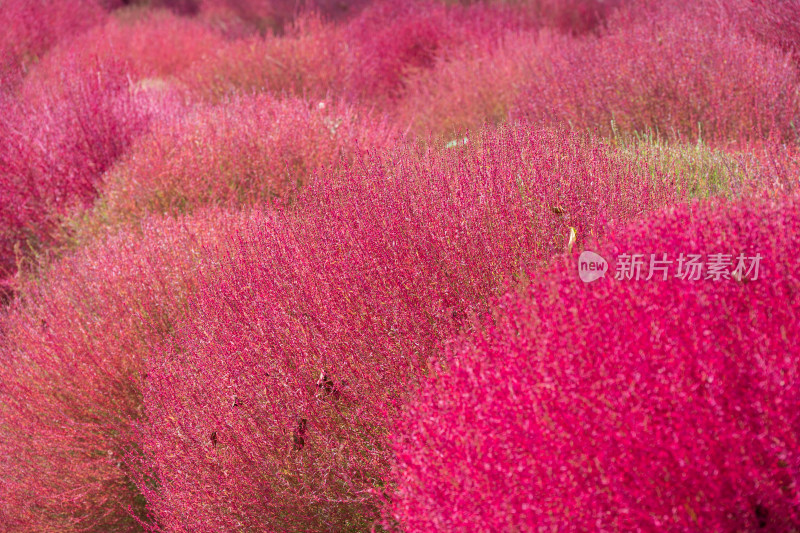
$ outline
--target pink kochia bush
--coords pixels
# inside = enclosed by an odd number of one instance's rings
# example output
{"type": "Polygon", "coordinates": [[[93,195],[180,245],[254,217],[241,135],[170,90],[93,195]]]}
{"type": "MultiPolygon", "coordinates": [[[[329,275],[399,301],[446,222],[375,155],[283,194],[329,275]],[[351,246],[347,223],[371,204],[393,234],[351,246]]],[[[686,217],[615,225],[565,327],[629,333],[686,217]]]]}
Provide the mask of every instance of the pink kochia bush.
{"type": "Polygon", "coordinates": [[[798,73],[788,54],[759,41],[754,35],[738,33],[732,23],[724,23],[710,17],[665,10],[639,20],[628,21],[625,17],[599,37],[573,41],[550,49],[551,62],[538,68],[525,91],[519,97],[514,115],[538,122],[564,122],[580,128],[595,129],[605,135],[616,131],[651,131],[668,138],[695,141],[699,139],[716,143],[755,140],[775,133],[786,141],[796,139],[794,128],[800,114],[798,95],[798,73]]]}
{"type": "Polygon", "coordinates": [[[263,203],[275,197],[285,198],[295,193],[316,170],[352,160],[360,151],[390,145],[395,136],[386,122],[350,107],[323,101],[308,102],[297,99],[280,100],[268,95],[258,95],[250,97],[235,97],[217,105],[199,106],[180,120],[158,123],[150,134],[141,138],[109,174],[104,200],[111,221],[135,219],[149,212],[176,215],[207,205],[230,207],[263,203]]]}
{"type": "Polygon", "coordinates": [[[0,514],[3,532],[140,531],[136,519],[145,518],[143,499],[133,482],[124,456],[137,447],[130,426],[142,416],[142,386],[148,349],[169,334],[185,311],[186,301],[196,289],[197,274],[202,265],[212,263],[205,251],[215,240],[234,233],[248,216],[205,210],[196,217],[177,220],[147,219],[138,227],[107,236],[58,261],[32,283],[26,283],[0,319],[0,443],[0,514]]]}
{"type": "Polygon", "coordinates": [[[379,518],[391,460],[386,434],[440,342],[456,333],[470,314],[485,311],[490,298],[567,245],[570,225],[582,236],[603,232],[607,223],[632,219],[672,199],[673,185],[638,174],[609,157],[605,148],[572,134],[509,128],[474,136],[467,145],[444,151],[400,150],[386,155],[361,158],[341,171],[321,174],[302,192],[292,211],[279,211],[239,235],[220,254],[220,271],[206,277],[185,323],[150,359],[144,399],[146,416],[139,429],[143,469],[139,485],[157,522],[166,530],[364,531],[379,518]]]}
{"type": "Polygon", "coordinates": [[[317,14],[309,13],[298,18],[280,35],[270,34],[233,40],[183,73],[179,77],[188,94],[195,99],[214,102],[223,100],[232,94],[265,93],[320,99],[343,93],[344,75],[342,30],[339,26],[326,22],[317,14]]]}
{"type": "Polygon", "coordinates": [[[510,109],[532,78],[540,75],[538,70],[549,64],[552,48],[556,43],[568,46],[572,39],[548,31],[510,31],[500,39],[483,42],[468,42],[445,56],[438,58],[432,68],[417,71],[409,75],[396,113],[399,123],[422,137],[433,134],[449,134],[469,129],[476,129],[487,123],[501,123],[507,121],[510,109]]]}
{"type": "Polygon", "coordinates": [[[433,66],[436,58],[444,56],[464,43],[479,41],[489,42],[495,40],[507,30],[518,25],[503,12],[480,5],[465,8],[460,6],[446,6],[439,2],[427,0],[407,0],[393,1],[377,0],[344,28],[344,37],[351,51],[347,56],[348,91],[355,97],[381,102],[392,99],[401,93],[408,73],[433,66]]]}
{"type": "Polygon", "coordinates": [[[502,298],[491,321],[480,332],[453,345],[445,370],[434,371],[404,415],[394,435],[396,489],[392,496],[391,514],[405,531],[589,531],[793,531],[800,527],[800,416],[797,411],[800,371],[800,282],[797,271],[797,251],[800,244],[800,200],[796,197],[775,202],[709,203],[673,208],[619,232],[597,251],[611,262],[606,277],[587,285],[577,277],[576,254],[557,261],[552,270],[521,293],[502,298]],[[650,281],[615,280],[615,259],[621,254],[646,254],[645,278],[651,253],[675,261],[683,254],[733,254],[733,271],[739,254],[761,257],[757,277],[748,258],[741,276],[729,279],[688,281],[675,277],[675,262],[665,282],[659,272],[650,281]]]}
{"type": "Polygon", "coordinates": [[[97,26],[81,35],[51,50],[31,73],[35,77],[56,77],[66,61],[88,69],[96,68],[97,63],[104,64],[115,62],[124,66],[127,77],[134,82],[144,79],[151,83],[166,83],[170,76],[175,76],[196,62],[214,53],[226,43],[222,35],[194,19],[177,16],[167,11],[149,10],[135,16],[109,18],[106,23],[97,26]]]}
{"type": "Polygon", "coordinates": [[[233,92],[255,92],[284,93],[311,98],[342,97],[352,102],[368,103],[390,107],[402,92],[407,79],[412,73],[430,68],[438,57],[444,57],[467,42],[491,43],[500,38],[506,30],[520,26],[505,11],[481,6],[466,7],[445,5],[431,0],[404,0],[396,2],[380,0],[367,7],[350,21],[334,25],[315,13],[307,13],[298,18],[281,34],[272,34],[233,41],[205,61],[199,63],[181,76],[191,94],[214,100],[233,92]]]}
{"type": "Polygon", "coordinates": [[[66,62],[56,76],[42,78],[34,77],[21,87],[19,97],[0,99],[0,262],[0,279],[14,272],[17,249],[26,252],[52,242],[59,218],[72,210],[89,207],[97,195],[102,176],[115,160],[124,153],[134,139],[146,131],[153,118],[174,110],[178,104],[166,95],[134,90],[130,85],[124,69],[118,63],[98,64],[88,69],[76,62],[66,62]]]}
{"type": "Polygon", "coordinates": [[[104,21],[107,16],[100,3],[94,0],[4,0],[0,9],[0,83],[0,91],[19,83],[22,78],[50,47],[62,40],[68,39],[104,21]]]}

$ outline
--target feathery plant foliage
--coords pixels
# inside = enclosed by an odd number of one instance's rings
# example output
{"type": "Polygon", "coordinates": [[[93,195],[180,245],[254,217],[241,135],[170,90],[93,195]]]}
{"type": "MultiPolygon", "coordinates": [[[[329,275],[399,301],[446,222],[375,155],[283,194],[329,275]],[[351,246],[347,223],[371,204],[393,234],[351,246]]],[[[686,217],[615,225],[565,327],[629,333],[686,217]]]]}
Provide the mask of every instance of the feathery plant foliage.
{"type": "Polygon", "coordinates": [[[666,254],[674,261],[680,253],[731,254],[751,257],[761,255],[760,268],[737,278],[691,281],[675,277],[634,280],[615,280],[614,265],[603,279],[587,285],[576,276],[576,255],[568,256],[522,292],[502,299],[484,329],[452,346],[444,371],[434,372],[407,409],[394,435],[396,491],[392,494],[391,515],[405,531],[592,530],[749,530],[790,531],[800,526],[798,499],[798,416],[792,407],[798,400],[798,333],[800,329],[800,283],[796,275],[800,205],[796,196],[780,201],[696,204],[669,209],[612,237],[598,252],[609,261],[623,253],[666,254]]]}

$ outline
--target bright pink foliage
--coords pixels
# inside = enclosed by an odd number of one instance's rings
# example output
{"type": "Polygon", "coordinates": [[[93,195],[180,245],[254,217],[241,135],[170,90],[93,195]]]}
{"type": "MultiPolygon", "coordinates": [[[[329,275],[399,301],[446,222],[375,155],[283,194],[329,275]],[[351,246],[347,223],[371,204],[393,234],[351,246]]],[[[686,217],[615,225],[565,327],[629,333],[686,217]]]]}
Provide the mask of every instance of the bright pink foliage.
{"type": "Polygon", "coordinates": [[[363,150],[389,147],[396,136],[386,122],[345,105],[337,105],[332,102],[309,102],[297,99],[279,100],[268,95],[228,98],[218,105],[196,106],[191,113],[181,119],[162,122],[153,127],[153,131],[136,142],[130,151],[108,175],[104,197],[111,222],[135,219],[147,213],[176,215],[210,205],[232,208],[264,204],[275,198],[288,199],[318,170],[350,161],[363,150]]]}
{"type": "Polygon", "coordinates": [[[537,66],[527,90],[520,97],[515,115],[539,122],[568,122],[574,126],[611,134],[615,129],[625,131],[653,131],[665,137],[695,141],[699,138],[715,142],[756,140],[774,132],[786,140],[795,139],[794,125],[800,121],[800,102],[796,88],[800,79],[790,57],[748,35],[737,33],[733,26],[706,17],[667,12],[656,13],[642,21],[620,21],[606,34],[599,37],[560,43],[549,48],[551,63],[537,66]]]}
{"type": "Polygon", "coordinates": [[[30,78],[21,86],[19,98],[0,100],[3,111],[0,115],[0,279],[14,272],[16,249],[35,249],[52,241],[57,218],[76,206],[89,206],[96,196],[103,173],[128,147],[135,138],[146,131],[152,118],[175,108],[177,104],[166,95],[137,91],[131,87],[124,69],[116,63],[98,64],[87,70],[83,62],[66,62],[56,76],[30,78]]]}
{"type": "Polygon", "coordinates": [[[796,269],[800,230],[800,202],[796,197],[780,202],[701,204],[673,208],[619,233],[598,251],[611,262],[607,277],[588,285],[576,277],[575,256],[567,257],[520,295],[510,295],[499,304],[492,324],[451,351],[446,371],[434,372],[405,414],[395,438],[397,491],[392,495],[392,513],[405,531],[614,530],[790,531],[799,528],[800,418],[795,407],[799,399],[800,283],[796,269]],[[762,255],[759,272],[737,279],[686,281],[672,277],[647,281],[614,280],[614,258],[623,253],[666,254],[675,261],[680,253],[762,255]]]}
{"type": "Polygon", "coordinates": [[[48,49],[59,41],[72,37],[105,20],[106,13],[95,0],[4,0],[0,9],[0,77],[0,91],[18,83],[31,66],[35,64],[48,49]]]}
{"type": "Polygon", "coordinates": [[[570,225],[582,239],[614,220],[628,220],[673,198],[672,185],[649,180],[612,159],[604,148],[574,135],[509,128],[470,139],[470,145],[440,152],[405,151],[364,160],[340,172],[323,174],[305,188],[293,212],[275,214],[236,237],[224,254],[220,273],[208,276],[183,328],[149,360],[149,377],[144,396],[148,420],[140,428],[146,475],[138,483],[159,523],[169,531],[249,529],[338,531],[366,529],[378,518],[390,457],[385,436],[417,376],[436,353],[438,344],[459,330],[469,314],[486,310],[490,298],[500,293],[505,285],[567,246],[570,225]]]}
{"type": "Polygon", "coordinates": [[[9,517],[2,524],[3,532],[141,531],[134,517],[144,518],[144,501],[131,480],[131,472],[123,457],[137,446],[130,427],[142,414],[141,386],[144,381],[144,358],[152,345],[169,335],[184,313],[187,300],[194,292],[199,268],[212,260],[204,251],[218,239],[226,238],[245,222],[247,215],[205,210],[194,217],[177,220],[144,220],[138,229],[123,231],[93,243],[55,263],[35,281],[19,288],[22,296],[0,315],[0,423],[3,435],[0,445],[0,517],[9,517]]]}

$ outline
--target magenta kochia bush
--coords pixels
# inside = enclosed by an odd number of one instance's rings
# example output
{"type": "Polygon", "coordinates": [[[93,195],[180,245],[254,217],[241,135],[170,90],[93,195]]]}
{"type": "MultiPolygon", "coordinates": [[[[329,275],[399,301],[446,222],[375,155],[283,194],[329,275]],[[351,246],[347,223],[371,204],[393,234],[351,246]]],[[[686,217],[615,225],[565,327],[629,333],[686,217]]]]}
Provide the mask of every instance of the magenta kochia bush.
{"type": "Polygon", "coordinates": [[[134,516],[144,518],[144,501],[132,481],[124,455],[137,447],[130,425],[142,415],[141,386],[145,378],[143,359],[149,351],[148,347],[168,335],[185,311],[186,301],[195,289],[198,269],[208,258],[203,251],[218,238],[232,234],[247,216],[205,211],[193,218],[144,221],[139,228],[107,237],[63,258],[39,276],[37,281],[20,288],[20,296],[0,319],[0,426],[4,435],[0,442],[0,514],[3,532],[138,531],[134,516]]]}
{"type": "Polygon", "coordinates": [[[454,334],[471,313],[485,311],[488,300],[567,245],[570,225],[583,237],[594,231],[602,233],[607,222],[628,220],[673,198],[673,185],[640,175],[609,158],[607,149],[571,134],[507,129],[472,137],[468,145],[433,153],[406,150],[360,162],[340,172],[319,175],[301,194],[293,212],[275,214],[240,235],[223,254],[219,275],[208,276],[183,328],[151,358],[145,400],[147,419],[140,430],[146,468],[139,484],[155,517],[165,530],[364,531],[378,518],[391,457],[385,436],[418,375],[437,352],[437,344],[454,334]]]}
{"type": "Polygon", "coordinates": [[[398,96],[402,90],[408,73],[417,70],[432,67],[437,56],[446,56],[449,51],[464,43],[480,41],[487,42],[498,39],[505,30],[519,26],[505,12],[478,4],[470,7],[450,6],[431,0],[405,0],[395,1],[378,0],[364,10],[344,28],[344,37],[350,51],[346,58],[348,82],[348,90],[352,96],[382,101],[398,96]]]}
{"type": "Polygon", "coordinates": [[[92,0],[5,0],[0,9],[0,73],[0,91],[17,84],[28,71],[50,47],[62,40],[72,37],[105,20],[106,14],[99,2],[92,0]]]}
{"type": "Polygon", "coordinates": [[[174,101],[166,95],[133,90],[123,67],[117,63],[95,64],[90,69],[83,63],[66,61],[55,77],[29,77],[20,89],[19,98],[0,100],[2,111],[0,115],[0,279],[14,270],[15,246],[24,251],[51,242],[58,218],[72,209],[90,206],[96,195],[103,172],[124,152],[135,138],[145,132],[153,118],[177,107],[174,101]]]}
{"type": "Polygon", "coordinates": [[[408,76],[402,98],[396,111],[397,120],[411,131],[421,136],[444,134],[478,128],[487,123],[501,123],[507,121],[510,109],[530,80],[540,75],[539,70],[549,64],[554,47],[572,45],[572,38],[545,31],[509,31],[503,38],[479,42],[471,41],[438,59],[432,68],[418,71],[408,76]]]}
{"type": "Polygon", "coordinates": [[[411,73],[431,67],[437,57],[445,57],[456,48],[467,43],[496,41],[506,30],[519,25],[502,10],[478,6],[469,7],[447,6],[433,0],[404,0],[397,2],[381,0],[369,6],[347,23],[335,24],[327,22],[317,14],[310,13],[296,19],[284,34],[236,40],[211,57],[190,69],[182,77],[191,93],[206,98],[217,99],[233,91],[285,93],[312,98],[343,96],[353,101],[389,104],[402,93],[406,80],[411,73]]]}
{"type": "Polygon", "coordinates": [[[165,78],[177,74],[195,62],[214,53],[226,43],[222,35],[195,19],[176,16],[168,11],[148,10],[127,18],[114,17],[79,36],[56,47],[48,53],[31,73],[35,77],[57,77],[65,62],[79,63],[81,68],[96,69],[96,64],[117,62],[124,65],[128,79],[134,82],[151,77],[146,83],[166,83],[165,78]]]}
{"type": "Polygon", "coordinates": [[[725,24],[704,16],[665,11],[654,14],[645,21],[620,22],[600,37],[574,41],[551,50],[552,64],[538,67],[526,91],[519,97],[515,114],[537,122],[567,122],[577,127],[597,130],[610,135],[615,129],[626,131],[653,131],[665,137],[716,142],[757,140],[771,133],[790,141],[795,139],[794,127],[800,114],[797,71],[788,55],[750,35],[738,33],[732,24],[725,24]]]}
{"type": "Polygon", "coordinates": [[[148,212],[177,214],[208,205],[231,207],[265,202],[274,197],[285,197],[304,184],[315,170],[350,160],[362,150],[390,145],[395,136],[385,121],[350,107],[329,102],[309,102],[297,99],[277,99],[268,95],[257,95],[250,97],[236,97],[214,106],[199,106],[183,119],[157,124],[151,134],[142,137],[107,176],[108,185],[104,197],[111,221],[137,218],[148,212]]]}
{"type": "Polygon", "coordinates": [[[615,280],[614,260],[605,278],[587,285],[576,276],[576,255],[566,258],[522,293],[501,299],[491,324],[450,351],[446,371],[434,372],[405,414],[394,437],[396,490],[392,497],[392,515],[406,531],[602,530],[607,531],[793,531],[800,527],[800,501],[797,484],[800,477],[800,416],[798,412],[800,365],[800,282],[797,271],[797,251],[800,244],[800,201],[703,204],[675,207],[621,232],[598,250],[609,261],[624,253],[665,254],[674,261],[682,254],[733,254],[733,271],[738,254],[761,257],[757,278],[749,260],[740,279],[685,281],[674,277],[676,263],[665,282],[658,273],[651,281],[615,280]]]}

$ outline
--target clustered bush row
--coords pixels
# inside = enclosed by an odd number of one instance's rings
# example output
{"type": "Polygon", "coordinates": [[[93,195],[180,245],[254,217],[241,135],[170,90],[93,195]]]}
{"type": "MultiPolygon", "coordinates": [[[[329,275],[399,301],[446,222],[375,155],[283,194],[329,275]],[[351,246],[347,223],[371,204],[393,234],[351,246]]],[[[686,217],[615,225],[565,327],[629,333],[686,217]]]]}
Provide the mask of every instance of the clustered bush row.
{"type": "Polygon", "coordinates": [[[7,531],[441,531],[800,530],[800,425],[796,415],[800,281],[797,276],[800,85],[800,3],[787,1],[524,0],[228,1],[9,0],[0,6],[0,106],[0,525],[7,531]],[[616,280],[611,259],[625,253],[759,255],[761,272],[722,280],[616,280]],[[611,260],[611,272],[590,285],[577,278],[575,260],[587,247],[611,260]]]}

